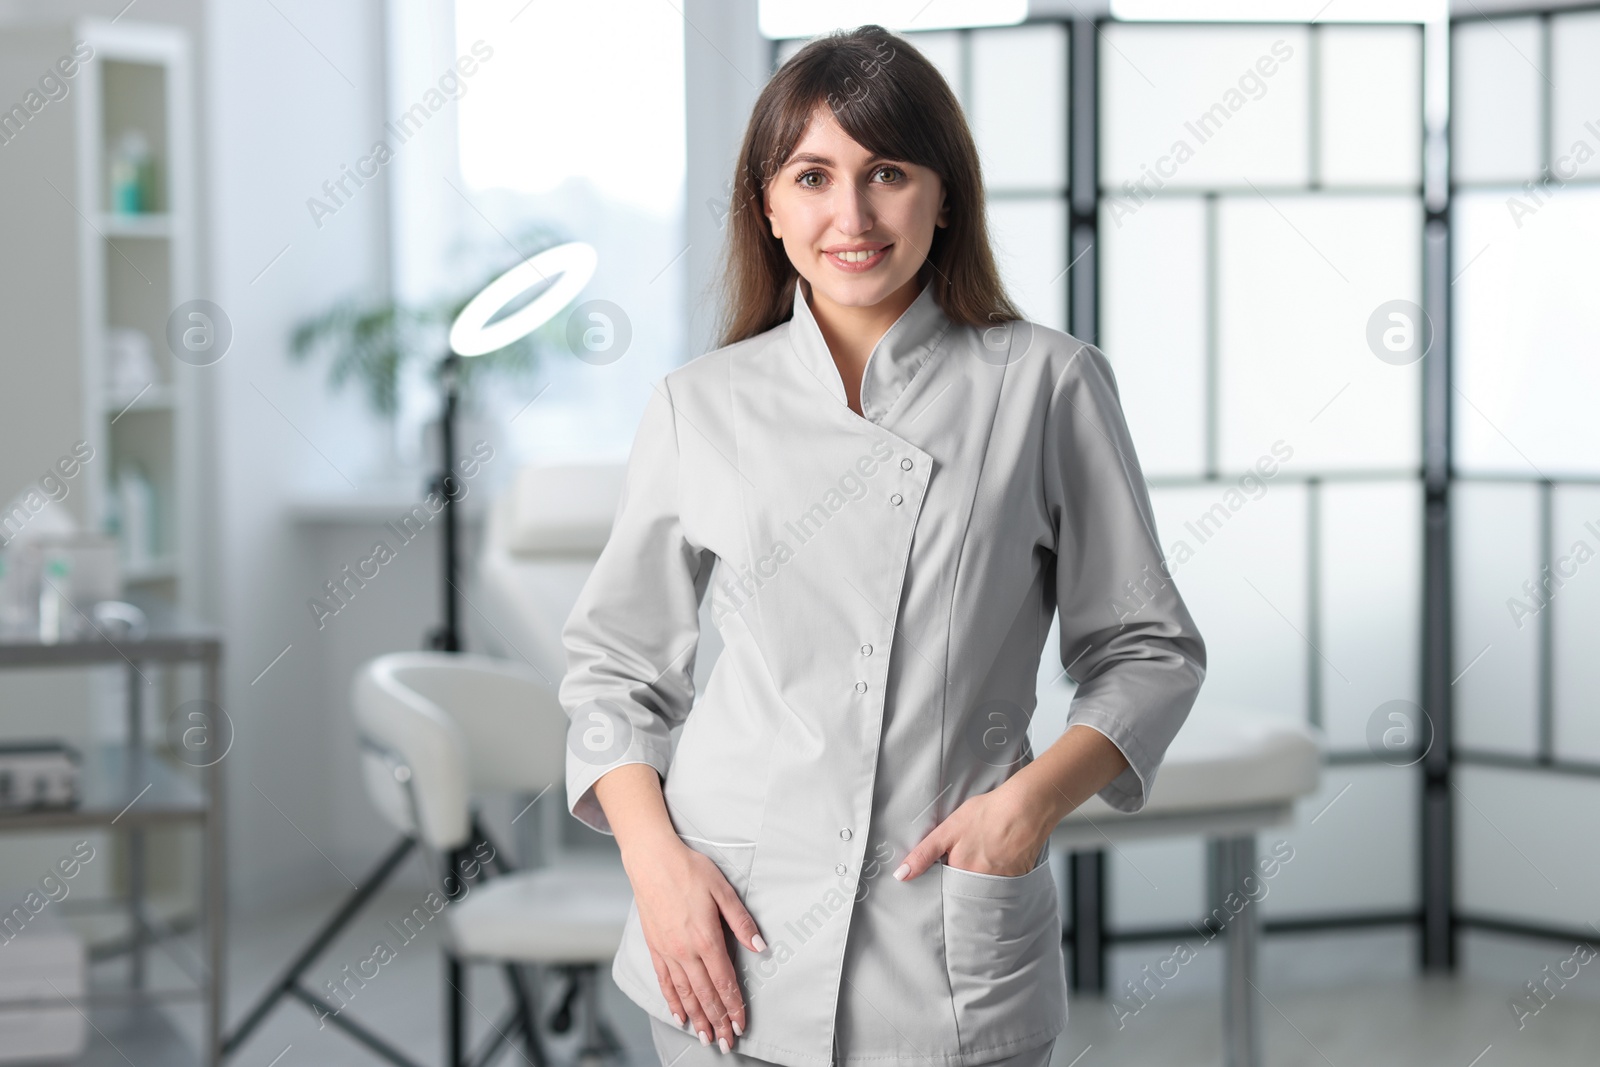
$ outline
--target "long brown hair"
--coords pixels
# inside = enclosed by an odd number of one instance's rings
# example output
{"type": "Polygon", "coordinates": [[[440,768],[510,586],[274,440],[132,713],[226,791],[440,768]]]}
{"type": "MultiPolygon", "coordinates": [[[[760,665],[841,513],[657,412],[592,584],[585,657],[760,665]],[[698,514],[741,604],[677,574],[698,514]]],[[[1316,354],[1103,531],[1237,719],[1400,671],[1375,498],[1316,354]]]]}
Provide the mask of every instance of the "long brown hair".
{"type": "Polygon", "coordinates": [[[874,23],[849,31],[840,30],[810,41],[779,69],[760,92],[747,127],[733,180],[727,232],[719,347],[765,332],[791,317],[798,274],[768,224],[763,208],[763,191],[795,149],[817,105],[827,105],[843,130],[869,152],[929,168],[939,175],[947,196],[948,226],[935,229],[927,260],[919,270],[919,281],[932,284],[936,301],[949,319],[983,329],[1022,316],[1004,292],[989,243],[978,154],[960,105],[939,71],[911,44],[874,23]]]}

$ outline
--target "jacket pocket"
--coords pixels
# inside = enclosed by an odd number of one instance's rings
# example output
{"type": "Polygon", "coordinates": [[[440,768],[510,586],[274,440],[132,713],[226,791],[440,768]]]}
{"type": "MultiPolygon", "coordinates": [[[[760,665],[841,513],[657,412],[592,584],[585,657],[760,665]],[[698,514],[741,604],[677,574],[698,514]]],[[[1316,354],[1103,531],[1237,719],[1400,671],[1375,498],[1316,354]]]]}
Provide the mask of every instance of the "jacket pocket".
{"type": "MultiPolygon", "coordinates": [[[[617,985],[648,1013],[665,1021],[671,1019],[671,1015],[657,979],[643,932],[636,901],[631,906],[621,942],[612,966],[612,976],[617,985]]],[[[755,851],[755,842],[717,841],[679,833],[679,837],[687,846],[713,860],[742,900],[746,894],[755,851]]],[[[724,924],[724,934],[731,959],[737,960],[738,943],[724,924]]]]}
{"type": "Polygon", "coordinates": [[[755,842],[739,842],[719,841],[678,833],[679,837],[687,846],[711,859],[717,866],[742,900],[748,888],[749,878],[753,863],[755,848],[755,842]]]}
{"type": "Polygon", "coordinates": [[[1031,872],[1020,876],[996,876],[940,864],[946,958],[957,1030],[962,1052],[971,1053],[1003,1046],[1044,1032],[1057,1033],[1065,1026],[1067,1012],[1062,933],[1056,887],[1045,853],[1031,872]]]}

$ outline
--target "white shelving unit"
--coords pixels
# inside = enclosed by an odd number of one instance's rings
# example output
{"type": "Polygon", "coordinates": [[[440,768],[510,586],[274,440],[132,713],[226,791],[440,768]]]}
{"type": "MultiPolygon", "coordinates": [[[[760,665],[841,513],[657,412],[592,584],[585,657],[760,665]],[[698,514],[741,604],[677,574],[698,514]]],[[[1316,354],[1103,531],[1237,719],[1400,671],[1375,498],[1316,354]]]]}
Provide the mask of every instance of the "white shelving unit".
{"type": "Polygon", "coordinates": [[[21,223],[0,248],[7,273],[29,272],[36,283],[0,294],[13,359],[46,361],[31,373],[36,395],[78,396],[81,409],[67,426],[56,417],[48,428],[64,453],[76,439],[88,440],[96,455],[84,470],[79,518],[91,529],[105,530],[113,517],[116,479],[125,463],[142,466],[154,490],[154,560],[124,569],[128,591],[157,596],[191,612],[198,609],[197,497],[200,468],[198,406],[204,368],[174,358],[167,341],[169,316],[196,293],[194,110],[190,46],[183,30],[125,20],[77,19],[58,23],[0,26],[0,109],[26,104],[30,89],[46,102],[25,121],[0,119],[0,189],[21,223]],[[136,215],[114,210],[110,173],[113,145],[130,129],[144,134],[153,158],[152,202],[136,215]],[[109,394],[107,334],[117,328],[139,329],[150,341],[155,373],[137,398],[109,394]],[[52,98],[40,85],[48,77],[67,91],[52,98]],[[29,297],[28,290],[48,289],[48,305],[29,297]],[[60,73],[63,59],[77,67],[69,78],[60,73]]]}
{"type": "MultiPolygon", "coordinates": [[[[70,483],[63,504],[88,530],[107,531],[115,513],[117,476],[128,463],[141,467],[152,489],[152,548],[145,559],[123,561],[123,595],[200,616],[201,405],[210,368],[176,358],[168,344],[168,323],[175,311],[198,296],[195,107],[192,44],[183,28],[140,22],[133,17],[0,23],[0,202],[7,205],[0,247],[0,355],[6,378],[0,402],[0,496],[9,497],[84,440],[94,453],[70,483]],[[135,214],[117,210],[110,171],[116,144],[131,129],[143,134],[153,162],[148,199],[135,214]],[[147,383],[113,396],[108,363],[108,337],[118,329],[137,329],[149,340],[153,366],[147,383]]],[[[192,922],[200,902],[195,889],[204,866],[197,834],[164,824],[113,837],[114,892],[127,892],[136,881],[152,920],[192,922]]],[[[0,703],[0,736],[48,729],[81,746],[123,743],[125,663],[94,669],[92,681],[58,679],[45,698],[0,703]]],[[[150,724],[140,730],[155,755],[162,749],[162,717],[199,692],[174,669],[148,664],[143,672],[158,683],[141,697],[150,724]]],[[[201,1062],[216,1062],[220,1011],[215,1000],[206,1013],[211,1026],[201,1062]]]]}

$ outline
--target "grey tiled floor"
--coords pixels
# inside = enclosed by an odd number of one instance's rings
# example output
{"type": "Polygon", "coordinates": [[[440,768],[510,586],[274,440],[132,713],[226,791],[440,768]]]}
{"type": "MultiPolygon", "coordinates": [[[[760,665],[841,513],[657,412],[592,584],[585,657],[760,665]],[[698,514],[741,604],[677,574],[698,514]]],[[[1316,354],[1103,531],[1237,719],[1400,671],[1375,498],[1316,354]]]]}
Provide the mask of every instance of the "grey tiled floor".
{"type": "MultiPolygon", "coordinates": [[[[1415,950],[1409,935],[1395,932],[1340,933],[1269,938],[1264,945],[1260,976],[1263,1067],[1503,1067],[1507,1065],[1590,1066],[1600,1061],[1600,959],[1589,964],[1520,1029],[1509,1005],[1524,983],[1570,955],[1573,947],[1485,935],[1464,935],[1461,970],[1450,977],[1418,977],[1411,968],[1415,950]]],[[[1127,1015],[1131,999],[1074,997],[1068,1029],[1056,1045],[1053,1067],[1112,1067],[1125,1064],[1208,1065],[1221,1063],[1218,987],[1220,954],[1207,947],[1135,1015],[1127,1015]],[[1123,1004],[1121,1027],[1115,1003],[1123,1004]]],[[[442,975],[436,931],[429,928],[350,1000],[349,1012],[423,1063],[441,1063],[442,975]]],[[[230,1067],[356,1067],[383,1062],[297,1004],[286,1004],[231,1061],[230,1067]]],[[[230,959],[232,1012],[237,1017],[336,901],[332,899],[240,920],[233,929],[230,959]]],[[[314,986],[371,953],[385,920],[407,912],[417,894],[403,891],[382,896],[354,931],[340,941],[313,974],[314,986]]],[[[605,978],[602,985],[606,1009],[640,1067],[654,1067],[647,1021],[605,978]]],[[[476,1036],[483,1035],[506,1002],[496,973],[481,968],[470,986],[476,1036]]],[[[1121,949],[1111,961],[1116,987],[1168,954],[1171,946],[1121,949]]],[[[181,1028],[193,1032],[193,1019],[178,1019],[181,1028]]],[[[500,1063],[525,1062],[515,1053],[500,1063]]]]}

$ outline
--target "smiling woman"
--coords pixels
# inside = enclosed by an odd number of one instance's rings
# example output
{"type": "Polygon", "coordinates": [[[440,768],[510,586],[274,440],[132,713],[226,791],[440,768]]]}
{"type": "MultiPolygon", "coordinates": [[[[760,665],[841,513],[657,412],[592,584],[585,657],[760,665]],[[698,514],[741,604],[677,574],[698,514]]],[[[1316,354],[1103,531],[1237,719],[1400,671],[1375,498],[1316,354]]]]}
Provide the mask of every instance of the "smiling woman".
{"type": "Polygon", "coordinates": [[[635,898],[611,974],[649,1015],[662,1062],[691,1067],[721,1055],[805,1067],[925,1063],[933,1067],[1029,1067],[1047,1062],[1067,1012],[1059,913],[1048,843],[1056,822],[1093,794],[1124,812],[1138,811],[1204,677],[1205,647],[1172,581],[1157,584],[1131,621],[1109,610],[1129,582],[1163,565],[1151,507],[1107,358],[1091,344],[1020,316],[1001,286],[989,245],[977,151],[956,98],[936,68],[906,41],[870,24],[811,40],[760,91],[738,158],[724,259],[728,271],[723,344],[658,380],[635,439],[613,529],[562,631],[568,661],[559,696],[570,718],[567,795],[574,816],[616,838],[635,898]],[[1041,655],[1058,612],[1061,664],[1078,683],[1065,731],[1035,758],[1027,732],[1041,655]],[[692,680],[705,593],[726,575],[752,576],[738,610],[715,617],[724,646],[701,693],[692,680]],[[766,555],[819,500],[825,502],[800,551],[766,555]],[[876,460],[860,494],[839,480],[865,453],[876,460]]]}

